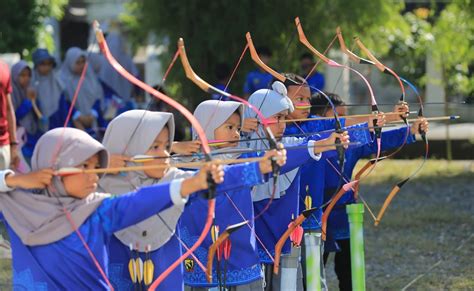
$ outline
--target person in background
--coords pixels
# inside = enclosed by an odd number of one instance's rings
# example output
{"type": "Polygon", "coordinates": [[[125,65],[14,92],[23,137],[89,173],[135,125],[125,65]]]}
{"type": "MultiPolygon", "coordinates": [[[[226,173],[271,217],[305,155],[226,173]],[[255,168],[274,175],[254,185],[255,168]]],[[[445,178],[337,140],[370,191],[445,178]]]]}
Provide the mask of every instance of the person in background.
{"type": "MultiPolygon", "coordinates": [[[[216,67],[215,74],[217,79],[217,83],[213,86],[225,92],[227,92],[227,90],[226,86],[230,78],[231,72],[231,70],[229,66],[225,63],[218,63],[216,67]]],[[[228,97],[218,94],[212,94],[211,98],[215,100],[227,101],[231,101],[228,97]]]]}
{"type": "Polygon", "coordinates": [[[31,290],[63,290],[67,289],[88,290],[108,290],[113,289],[107,278],[109,274],[108,264],[110,256],[107,246],[114,232],[124,229],[156,214],[174,205],[184,205],[191,193],[208,189],[208,173],[217,184],[223,183],[223,167],[212,164],[202,167],[198,173],[192,177],[140,188],[128,194],[117,197],[96,192],[100,174],[83,172],[80,170],[107,168],[109,155],[105,147],[83,131],[72,128],[56,128],[44,134],[37,143],[32,159],[33,172],[26,175],[18,175],[11,170],[0,171],[0,219],[5,220],[12,244],[14,258],[12,262],[14,289],[31,290]],[[79,168],[79,173],[63,176],[55,176],[53,167],[79,168]],[[25,189],[36,189],[34,193],[25,189]]]}
{"type": "MultiPolygon", "coordinates": [[[[334,270],[338,279],[339,290],[352,290],[349,220],[346,211],[346,205],[351,204],[356,202],[353,191],[349,190],[338,200],[328,219],[327,230],[328,241],[334,242],[325,247],[323,259],[325,266],[331,252],[335,252],[334,261],[334,270]]],[[[358,161],[363,158],[367,158],[377,153],[378,147],[376,141],[356,148],[351,148],[345,152],[345,161],[343,170],[341,174],[333,168],[338,163],[336,157],[328,158],[325,162],[324,177],[324,203],[328,202],[341,186],[345,182],[341,175],[348,181],[352,179],[354,169],[358,161]]],[[[415,135],[421,131],[428,132],[429,125],[425,118],[421,117],[411,124],[409,135],[407,137],[407,128],[403,127],[383,131],[381,139],[381,152],[395,149],[403,145],[404,143],[409,144],[416,142],[415,135]]],[[[311,102],[314,106],[316,116],[330,117],[333,115],[331,106],[326,98],[319,94],[314,94],[311,102]]],[[[339,95],[327,92],[340,117],[347,115],[347,108],[343,100],[339,95]]],[[[409,110],[408,105],[404,103],[395,105],[393,112],[399,112],[401,116],[407,117],[409,110]]],[[[386,121],[377,123],[381,125],[386,121]]]]}
{"type": "Polygon", "coordinates": [[[38,117],[33,109],[33,105],[36,101],[36,92],[31,86],[31,79],[32,71],[28,64],[23,60],[22,60],[12,66],[11,72],[12,84],[13,90],[11,94],[17,122],[19,126],[23,127],[26,132],[26,143],[21,148],[24,157],[28,160],[31,158],[35,144],[41,135],[39,128],[39,122],[38,117]]]}
{"type": "MultiPolygon", "coordinates": [[[[181,141],[185,140],[187,131],[188,131],[188,127],[184,118],[180,118],[181,114],[175,109],[169,106],[164,102],[153,97],[151,99],[146,109],[152,111],[160,111],[173,113],[174,116],[176,116],[175,121],[176,126],[175,129],[175,136],[174,141],[181,141]]],[[[168,96],[170,96],[166,90],[162,85],[157,84],[153,86],[154,89],[168,96]]]]}
{"type": "MultiPolygon", "coordinates": [[[[248,73],[245,80],[243,92],[244,97],[248,98],[251,94],[260,89],[267,89],[273,79],[273,76],[260,68],[255,70],[248,73]]],[[[257,50],[258,54],[263,62],[266,64],[269,64],[272,56],[272,53],[270,49],[266,47],[258,47],[257,50]]]]}
{"type": "MultiPolygon", "coordinates": [[[[74,105],[75,109],[73,116],[73,125],[79,129],[85,130],[95,137],[98,126],[103,126],[104,122],[102,116],[102,110],[104,95],[102,88],[92,68],[88,68],[86,72],[74,105]]],[[[73,102],[74,95],[81,77],[82,72],[86,63],[87,59],[86,53],[78,47],[70,47],[67,52],[65,59],[60,69],[61,79],[65,86],[65,93],[68,101],[73,102]]]]}
{"type": "MultiPolygon", "coordinates": [[[[136,108],[135,103],[132,97],[134,95],[134,85],[127,80],[121,75],[107,62],[102,62],[102,65],[100,69],[99,79],[104,91],[104,96],[109,108],[113,106],[116,110],[116,113],[112,117],[128,110],[134,109],[136,108]]],[[[139,72],[133,61],[132,57],[127,51],[125,38],[118,32],[114,31],[107,34],[106,40],[111,53],[118,62],[123,66],[125,70],[138,78],[139,72]]]]}
{"type": "MultiPolygon", "coordinates": [[[[11,98],[12,89],[11,82],[11,76],[9,68],[7,64],[0,59],[0,170],[5,170],[9,168],[11,163],[15,169],[19,161],[19,158],[17,152],[17,147],[18,143],[16,137],[16,119],[11,98]]],[[[0,254],[2,257],[11,258],[11,254],[10,243],[6,240],[4,240],[2,234],[0,234],[0,254]]],[[[2,233],[4,232],[2,227],[2,233]]]]}
{"type": "Polygon", "coordinates": [[[18,143],[16,137],[16,120],[11,95],[12,91],[11,80],[11,75],[7,64],[0,60],[0,169],[8,169],[11,165],[15,166],[18,162],[17,147],[18,143]]]}
{"type": "Polygon", "coordinates": [[[56,60],[46,49],[40,48],[35,50],[32,55],[34,66],[31,83],[35,90],[36,91],[38,106],[42,114],[39,126],[43,133],[50,129],[64,126],[65,121],[69,110],[69,106],[64,93],[64,85],[59,76],[57,71],[54,70],[56,66],[56,60]]]}
{"type": "Polygon", "coordinates": [[[311,72],[315,64],[314,58],[312,54],[308,53],[305,53],[300,56],[300,61],[301,77],[305,78],[311,90],[312,95],[317,92],[316,88],[320,90],[324,90],[325,84],[325,79],[324,75],[315,70],[311,72]]]}

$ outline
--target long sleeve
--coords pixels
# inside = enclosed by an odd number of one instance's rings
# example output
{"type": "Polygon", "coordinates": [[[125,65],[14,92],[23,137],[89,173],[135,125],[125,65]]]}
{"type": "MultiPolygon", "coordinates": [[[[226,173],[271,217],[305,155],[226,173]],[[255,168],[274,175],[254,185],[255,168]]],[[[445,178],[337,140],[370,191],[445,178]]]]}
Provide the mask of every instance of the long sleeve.
{"type": "MultiPolygon", "coordinates": [[[[253,162],[251,163],[246,163],[228,166],[224,168],[224,182],[218,185],[217,184],[216,192],[221,193],[228,191],[235,190],[247,187],[251,187],[260,184],[264,183],[264,177],[260,171],[259,164],[258,162],[253,162]]],[[[205,191],[201,191],[197,193],[204,192],[205,191]]]]}
{"type": "Polygon", "coordinates": [[[32,102],[28,99],[24,99],[18,106],[15,111],[16,117],[19,121],[20,120],[28,114],[32,109],[32,102]]]}
{"type": "MultiPolygon", "coordinates": [[[[169,183],[163,183],[141,188],[134,192],[123,195],[112,197],[104,200],[102,204],[97,210],[103,222],[105,231],[111,234],[117,231],[137,223],[172,206],[173,204],[172,196],[173,188],[180,188],[181,180],[176,180],[169,183]]],[[[174,190],[175,192],[180,190],[174,190]]]]}

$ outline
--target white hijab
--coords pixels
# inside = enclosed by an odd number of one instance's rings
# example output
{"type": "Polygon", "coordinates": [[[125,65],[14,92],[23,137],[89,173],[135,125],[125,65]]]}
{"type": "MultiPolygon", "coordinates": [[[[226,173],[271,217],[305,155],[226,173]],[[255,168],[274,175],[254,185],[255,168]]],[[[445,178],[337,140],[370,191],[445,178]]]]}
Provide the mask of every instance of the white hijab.
{"type": "MultiPolygon", "coordinates": [[[[23,190],[18,189],[7,193],[0,193],[0,209],[9,224],[25,245],[32,246],[43,245],[59,241],[74,232],[64,210],[70,213],[75,226],[79,228],[97,208],[108,195],[101,193],[92,193],[84,199],[79,199],[69,196],[64,187],[61,177],[55,176],[52,180],[52,185],[36,194],[23,190]]],[[[92,156],[98,153],[100,166],[106,169],[108,162],[108,153],[102,145],[83,131],[72,128],[57,128],[47,132],[38,140],[32,158],[32,170],[35,171],[46,168],[76,167],[92,156]]]]}
{"type": "MultiPolygon", "coordinates": [[[[248,102],[256,108],[259,109],[264,117],[268,118],[280,112],[287,110],[291,112],[295,109],[290,99],[288,98],[286,89],[281,82],[275,82],[272,86],[273,89],[260,89],[253,93],[249,98],[248,102]]],[[[251,139],[255,139],[257,140],[242,141],[250,148],[256,150],[266,150],[270,149],[268,141],[259,139],[266,136],[262,123],[260,123],[256,132],[254,132],[247,136],[251,139]]],[[[278,177],[274,198],[277,199],[284,195],[286,190],[289,188],[297,174],[299,169],[297,168],[278,177]]],[[[258,201],[270,198],[273,190],[273,177],[267,183],[255,186],[253,194],[253,201],[258,201]]],[[[285,146],[291,146],[299,144],[304,140],[302,139],[291,137],[283,137],[281,141],[285,146]]],[[[249,108],[246,108],[244,116],[247,118],[257,118],[261,121],[255,112],[249,108]]]]}
{"type": "MultiPolygon", "coordinates": [[[[169,130],[169,144],[171,145],[174,139],[174,119],[172,113],[158,112],[154,112],[142,110],[131,110],[121,114],[111,121],[105,133],[103,143],[105,147],[109,150],[111,154],[121,154],[132,157],[132,156],[145,154],[163,129],[167,126],[169,130]]],[[[146,247],[150,244],[152,252],[166,243],[174,233],[176,225],[183,210],[183,206],[173,206],[139,223],[122,230],[115,233],[115,236],[125,245],[135,244],[139,243],[139,251],[144,252],[146,247]]],[[[142,171],[128,172],[127,176],[117,175],[107,175],[100,180],[99,185],[105,191],[117,195],[134,191],[138,188],[158,183],[166,182],[175,179],[188,177],[194,174],[191,172],[187,172],[174,168],[169,168],[164,177],[160,179],[154,179],[149,177],[142,171]]],[[[135,163],[127,162],[128,166],[138,165],[135,163]]]]}

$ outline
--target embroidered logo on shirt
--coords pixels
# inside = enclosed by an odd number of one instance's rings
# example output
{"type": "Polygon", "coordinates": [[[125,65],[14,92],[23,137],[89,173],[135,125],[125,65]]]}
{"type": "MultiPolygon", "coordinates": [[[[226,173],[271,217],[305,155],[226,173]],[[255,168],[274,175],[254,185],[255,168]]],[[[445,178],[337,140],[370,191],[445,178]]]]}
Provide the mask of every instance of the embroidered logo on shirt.
{"type": "Polygon", "coordinates": [[[194,270],[194,260],[192,259],[185,259],[184,263],[186,271],[189,272],[193,272],[194,270]]]}

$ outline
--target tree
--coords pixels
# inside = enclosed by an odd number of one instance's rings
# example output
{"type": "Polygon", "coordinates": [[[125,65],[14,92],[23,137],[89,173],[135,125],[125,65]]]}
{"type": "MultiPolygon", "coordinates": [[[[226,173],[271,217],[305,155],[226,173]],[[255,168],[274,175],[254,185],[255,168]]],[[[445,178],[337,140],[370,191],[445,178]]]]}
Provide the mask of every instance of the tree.
{"type": "MultiPolygon", "coordinates": [[[[30,51],[36,47],[38,34],[44,32],[43,21],[46,17],[53,17],[58,18],[62,17],[63,11],[63,7],[67,4],[67,0],[1,0],[0,8],[0,52],[16,52],[26,56],[30,51]]],[[[42,33],[42,37],[47,37],[47,33],[42,33]]]]}
{"type": "Polygon", "coordinates": [[[456,0],[449,4],[440,14],[433,26],[434,43],[432,48],[434,56],[441,66],[443,71],[446,92],[473,97],[474,91],[474,77],[473,73],[474,63],[474,9],[470,0],[456,0]]]}
{"type": "Polygon", "coordinates": [[[396,34],[392,41],[392,47],[390,53],[390,57],[396,60],[396,71],[407,78],[422,86],[426,84],[428,80],[425,74],[425,63],[429,53],[440,67],[442,71],[445,90],[450,97],[458,95],[470,99],[474,93],[474,77],[472,73],[474,65],[474,29],[474,10],[470,0],[454,0],[441,9],[432,3],[426,7],[420,7],[403,15],[410,28],[407,33],[396,34]]]}
{"type": "MultiPolygon", "coordinates": [[[[340,25],[347,36],[356,34],[363,37],[365,43],[383,55],[390,49],[390,44],[384,40],[401,28],[408,29],[400,13],[404,6],[402,2],[377,0],[372,1],[360,0],[347,1],[341,0],[325,1],[303,0],[295,2],[286,0],[266,1],[243,0],[239,1],[216,0],[207,2],[197,1],[135,0],[131,5],[134,18],[128,17],[127,21],[134,32],[133,34],[143,40],[147,32],[153,32],[160,37],[168,37],[171,43],[168,57],[163,64],[168,64],[174,51],[175,43],[179,37],[184,37],[188,55],[193,66],[199,75],[211,82],[215,81],[213,70],[218,62],[224,62],[234,66],[245,45],[245,32],[250,31],[256,46],[267,45],[273,52],[273,61],[270,65],[280,70],[288,71],[296,68],[299,54],[306,51],[298,42],[294,22],[296,16],[300,17],[309,39],[319,50],[324,51],[335,36],[335,28],[340,25]]],[[[185,81],[181,70],[174,68],[171,80],[183,85],[180,92],[188,96],[198,96],[207,98],[203,92],[199,92],[189,81],[185,81]]],[[[254,67],[248,55],[242,63],[231,85],[231,91],[240,94],[245,73],[254,67]]],[[[197,103],[202,98],[194,98],[192,102],[197,103]]]]}

